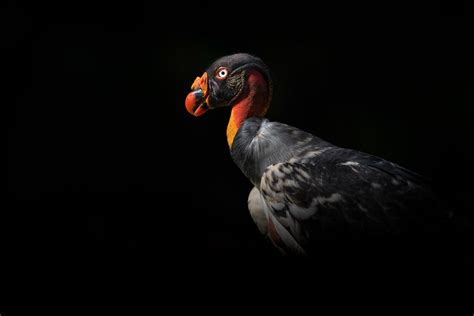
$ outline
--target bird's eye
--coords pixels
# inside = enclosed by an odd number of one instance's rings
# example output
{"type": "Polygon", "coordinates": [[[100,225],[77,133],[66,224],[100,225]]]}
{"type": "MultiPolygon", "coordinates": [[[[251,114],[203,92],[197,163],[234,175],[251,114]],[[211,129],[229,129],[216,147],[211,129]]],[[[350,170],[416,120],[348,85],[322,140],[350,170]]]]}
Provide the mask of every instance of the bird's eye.
{"type": "Polygon", "coordinates": [[[228,74],[228,72],[227,68],[223,67],[220,67],[216,72],[216,77],[217,79],[221,79],[221,80],[226,78],[228,74]]]}

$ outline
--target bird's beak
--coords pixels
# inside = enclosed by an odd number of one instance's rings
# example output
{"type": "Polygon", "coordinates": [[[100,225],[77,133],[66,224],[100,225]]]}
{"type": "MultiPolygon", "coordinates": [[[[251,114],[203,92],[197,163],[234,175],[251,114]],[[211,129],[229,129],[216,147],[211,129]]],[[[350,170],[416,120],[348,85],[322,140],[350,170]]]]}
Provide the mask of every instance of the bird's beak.
{"type": "Polygon", "coordinates": [[[189,93],[186,98],[185,103],[186,108],[189,113],[197,117],[202,115],[209,109],[208,104],[208,76],[206,71],[201,77],[197,77],[191,87],[192,92],[189,93]]]}

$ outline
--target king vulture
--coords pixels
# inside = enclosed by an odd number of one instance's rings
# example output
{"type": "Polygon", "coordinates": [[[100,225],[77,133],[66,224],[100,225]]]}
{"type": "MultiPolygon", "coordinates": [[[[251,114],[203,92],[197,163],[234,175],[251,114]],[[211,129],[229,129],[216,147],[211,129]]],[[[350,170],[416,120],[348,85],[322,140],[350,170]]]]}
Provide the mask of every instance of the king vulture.
{"type": "Polygon", "coordinates": [[[231,106],[231,114],[227,129],[227,140],[232,159],[253,185],[248,198],[248,206],[251,216],[261,233],[268,238],[280,252],[291,255],[333,255],[356,259],[368,254],[374,257],[402,258],[408,260],[436,254],[438,258],[446,259],[454,248],[451,242],[456,231],[452,211],[441,204],[432,192],[426,179],[412,171],[376,156],[351,149],[341,148],[307,132],[285,124],[271,121],[265,118],[272,96],[272,80],[267,67],[261,59],[248,54],[239,53],[219,58],[201,76],[196,78],[185,101],[186,111],[197,117],[212,109],[231,106]]]}

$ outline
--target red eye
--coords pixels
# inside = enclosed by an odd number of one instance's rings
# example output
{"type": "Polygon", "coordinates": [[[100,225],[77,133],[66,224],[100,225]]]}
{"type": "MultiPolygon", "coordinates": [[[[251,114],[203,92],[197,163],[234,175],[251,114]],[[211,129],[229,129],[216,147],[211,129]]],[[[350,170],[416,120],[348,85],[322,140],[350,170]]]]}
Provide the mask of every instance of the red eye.
{"type": "Polygon", "coordinates": [[[215,78],[222,80],[226,78],[228,74],[228,72],[227,68],[223,67],[220,67],[216,72],[215,76],[217,77],[215,78]]]}

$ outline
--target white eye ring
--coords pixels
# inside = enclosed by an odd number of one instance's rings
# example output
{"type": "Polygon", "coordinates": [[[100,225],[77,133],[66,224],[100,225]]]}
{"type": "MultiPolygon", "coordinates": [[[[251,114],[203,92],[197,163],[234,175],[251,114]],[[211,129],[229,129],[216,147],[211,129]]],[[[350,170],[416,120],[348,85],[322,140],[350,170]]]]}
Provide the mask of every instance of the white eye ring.
{"type": "Polygon", "coordinates": [[[219,79],[224,79],[226,78],[228,74],[228,70],[226,68],[222,67],[217,70],[216,77],[219,79]]]}

